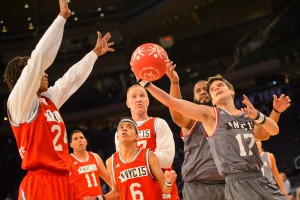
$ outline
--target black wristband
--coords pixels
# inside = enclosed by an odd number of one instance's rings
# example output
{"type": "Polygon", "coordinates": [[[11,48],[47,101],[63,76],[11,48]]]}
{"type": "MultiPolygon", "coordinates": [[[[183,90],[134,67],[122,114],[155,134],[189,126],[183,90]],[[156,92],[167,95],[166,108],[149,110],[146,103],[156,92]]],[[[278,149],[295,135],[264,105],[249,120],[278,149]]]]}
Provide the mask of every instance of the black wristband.
{"type": "Polygon", "coordinates": [[[152,82],[148,82],[144,87],[146,89],[148,89],[146,88],[150,86],[152,82]]]}
{"type": "Polygon", "coordinates": [[[274,108],[273,109],[276,113],[280,114],[282,112],[280,112],[274,108]]]}

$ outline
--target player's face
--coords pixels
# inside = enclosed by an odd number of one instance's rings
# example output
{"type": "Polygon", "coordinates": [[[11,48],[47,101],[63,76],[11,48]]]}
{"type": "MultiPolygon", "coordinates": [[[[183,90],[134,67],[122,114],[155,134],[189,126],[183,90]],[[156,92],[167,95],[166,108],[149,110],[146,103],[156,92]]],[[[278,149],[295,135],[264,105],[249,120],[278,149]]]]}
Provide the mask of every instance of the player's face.
{"type": "Polygon", "coordinates": [[[117,133],[118,139],[120,143],[125,141],[134,142],[138,139],[138,133],[137,135],[135,127],[132,123],[128,122],[121,122],[118,127],[117,129],[117,133]]]}
{"type": "Polygon", "coordinates": [[[127,94],[127,99],[126,103],[128,107],[129,109],[130,107],[131,112],[137,112],[141,114],[146,113],[149,105],[149,100],[148,95],[144,88],[137,86],[130,88],[130,89],[127,94]]]}
{"type": "Polygon", "coordinates": [[[38,93],[40,93],[44,92],[48,90],[48,74],[47,74],[44,72],[41,78],[40,87],[38,91],[38,93]]]}
{"type": "Polygon", "coordinates": [[[197,104],[208,104],[206,103],[210,102],[210,100],[208,95],[205,89],[206,83],[205,81],[201,81],[201,82],[196,83],[194,87],[194,102],[197,104]]]}
{"type": "Polygon", "coordinates": [[[79,132],[72,135],[72,140],[70,144],[73,149],[76,150],[86,150],[87,142],[86,138],[84,136],[81,132],[79,132]]]}
{"type": "Polygon", "coordinates": [[[209,92],[211,96],[212,102],[214,105],[226,103],[227,102],[223,102],[226,101],[230,98],[231,100],[233,95],[234,95],[234,91],[229,89],[223,81],[217,80],[210,85],[209,92]]]}

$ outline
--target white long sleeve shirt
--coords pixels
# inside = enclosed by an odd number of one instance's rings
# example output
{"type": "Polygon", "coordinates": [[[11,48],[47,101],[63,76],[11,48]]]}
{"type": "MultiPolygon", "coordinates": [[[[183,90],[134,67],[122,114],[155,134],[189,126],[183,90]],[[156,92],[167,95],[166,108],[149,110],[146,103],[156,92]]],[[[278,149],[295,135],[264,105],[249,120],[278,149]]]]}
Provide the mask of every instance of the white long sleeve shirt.
{"type": "MultiPolygon", "coordinates": [[[[30,57],[27,64],[23,70],[20,77],[9,96],[7,104],[11,122],[17,125],[28,121],[33,117],[35,112],[39,105],[39,100],[37,94],[37,92],[40,86],[41,78],[44,72],[53,62],[56,56],[61,43],[66,20],[62,17],[58,16],[42,37],[30,57]]],[[[58,109],[62,106],[65,102],[83,83],[91,72],[94,64],[98,57],[92,50],[82,59],[68,70],[63,77],[59,79],[55,82],[54,86],[49,88],[46,92],[42,93],[43,96],[46,96],[51,99],[58,109]]]]}

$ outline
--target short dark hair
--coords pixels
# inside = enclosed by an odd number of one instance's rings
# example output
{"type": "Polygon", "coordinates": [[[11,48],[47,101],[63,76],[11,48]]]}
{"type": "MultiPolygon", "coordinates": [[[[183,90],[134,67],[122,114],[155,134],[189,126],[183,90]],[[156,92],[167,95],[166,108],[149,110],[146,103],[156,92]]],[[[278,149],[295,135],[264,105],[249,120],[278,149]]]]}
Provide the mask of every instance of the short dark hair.
{"type": "Polygon", "coordinates": [[[68,142],[72,142],[72,136],[77,133],[82,133],[82,134],[84,133],[80,130],[74,130],[71,134],[69,139],[71,140],[68,142]]]}
{"type": "Polygon", "coordinates": [[[18,56],[9,61],[9,62],[7,65],[3,76],[4,80],[4,81],[7,85],[10,91],[12,91],[12,90],[17,82],[17,81],[21,75],[22,72],[28,61],[30,57],[24,57],[18,56]]]}
{"type": "Polygon", "coordinates": [[[132,124],[133,124],[133,125],[135,128],[136,134],[139,134],[139,132],[136,122],[130,117],[123,117],[119,122],[117,126],[117,129],[119,127],[120,123],[124,122],[128,122],[132,124]]]}
{"type": "Polygon", "coordinates": [[[218,80],[224,82],[225,84],[229,89],[234,91],[234,89],[233,85],[219,74],[216,75],[208,78],[208,81],[206,85],[205,89],[207,92],[210,98],[211,98],[210,91],[209,92],[210,87],[213,82],[218,80]]]}

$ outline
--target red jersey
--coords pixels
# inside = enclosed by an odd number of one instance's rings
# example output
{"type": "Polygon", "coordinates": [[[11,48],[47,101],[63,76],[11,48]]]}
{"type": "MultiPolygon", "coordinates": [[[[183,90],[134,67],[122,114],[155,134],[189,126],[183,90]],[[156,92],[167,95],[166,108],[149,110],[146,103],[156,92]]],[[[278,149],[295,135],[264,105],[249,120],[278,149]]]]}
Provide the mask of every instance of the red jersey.
{"type": "MultiPolygon", "coordinates": [[[[138,126],[139,132],[139,138],[137,142],[137,147],[140,148],[149,148],[153,151],[155,152],[156,148],[156,141],[155,122],[156,118],[152,117],[142,124],[143,125],[138,126]]],[[[172,187],[171,194],[166,194],[162,195],[165,197],[162,199],[167,199],[178,200],[180,199],[178,193],[178,191],[176,183],[174,183],[172,187]]],[[[157,184],[156,186],[159,191],[160,189],[160,187],[158,183],[157,184]]],[[[172,167],[168,169],[168,170],[172,170],[172,167]]],[[[164,171],[167,169],[162,169],[164,173],[164,171]]]]}
{"type": "Polygon", "coordinates": [[[123,160],[118,151],[112,155],[112,170],[114,181],[117,186],[119,190],[121,200],[142,200],[147,199],[156,200],[162,200],[162,195],[160,190],[156,190],[155,186],[157,182],[151,173],[149,166],[148,154],[150,149],[145,149],[140,149],[132,162],[127,163],[123,160]]]}
{"type": "Polygon", "coordinates": [[[154,124],[156,118],[152,117],[142,124],[143,125],[138,126],[139,132],[139,138],[137,142],[137,147],[140,148],[149,148],[153,151],[155,151],[156,147],[156,134],[154,124]]]}
{"type": "Polygon", "coordinates": [[[22,169],[29,170],[41,169],[45,169],[51,171],[57,171],[64,172],[68,173],[70,169],[69,156],[66,128],[61,116],[58,110],[52,101],[46,97],[42,97],[39,102],[39,106],[31,120],[18,125],[11,124],[16,140],[21,158],[22,158],[22,169]]]}
{"type": "Polygon", "coordinates": [[[82,196],[82,197],[89,196],[95,196],[102,195],[102,191],[100,181],[100,177],[99,179],[100,173],[99,164],[95,156],[92,152],[87,152],[88,156],[86,160],[87,161],[81,161],[78,159],[72,154],[71,153],[70,157],[72,168],[70,176],[72,182],[76,184],[79,191],[82,196]]]}

